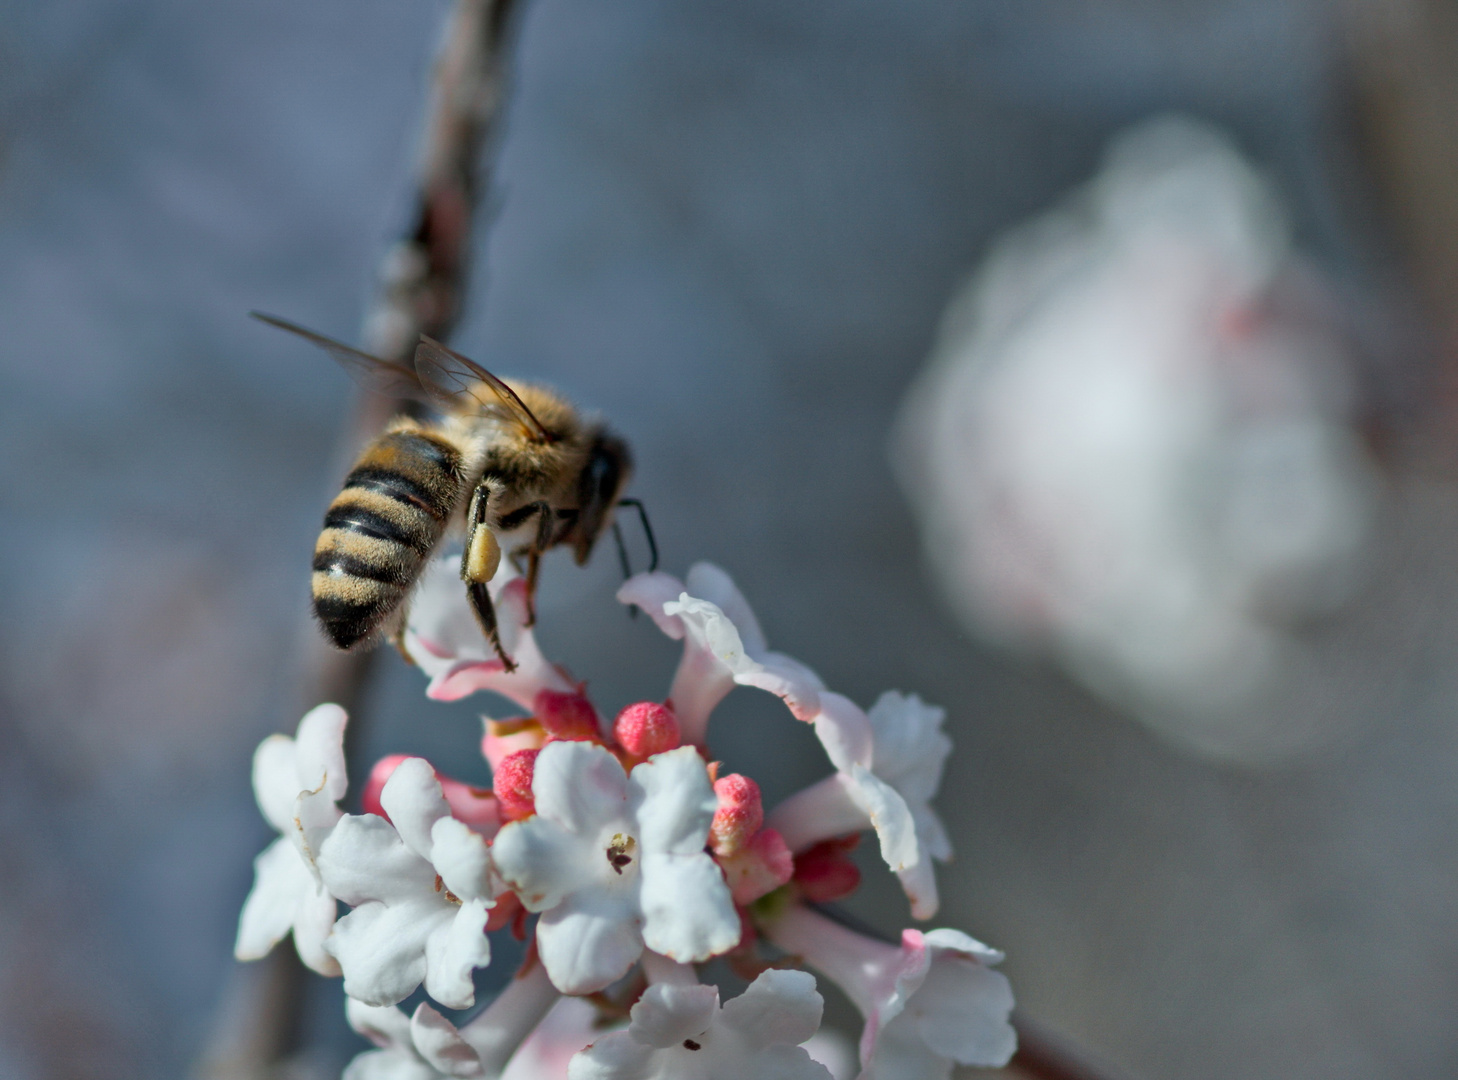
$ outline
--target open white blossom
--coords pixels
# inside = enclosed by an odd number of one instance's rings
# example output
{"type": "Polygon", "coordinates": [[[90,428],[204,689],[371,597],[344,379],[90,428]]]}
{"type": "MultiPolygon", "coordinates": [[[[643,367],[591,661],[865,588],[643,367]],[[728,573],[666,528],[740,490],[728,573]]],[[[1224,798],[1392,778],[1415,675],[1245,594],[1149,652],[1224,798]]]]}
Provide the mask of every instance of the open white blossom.
{"type": "Polygon", "coordinates": [[[421,1003],[410,1017],[394,1006],[371,1006],[350,997],[345,1011],[352,1027],[381,1048],[358,1055],[345,1070],[342,1080],[435,1080],[440,1077],[482,1077],[508,1079],[514,1074],[507,1061],[561,1059],[555,1075],[564,1076],[567,1057],[589,1041],[585,1026],[559,1023],[545,1031],[539,1026],[560,998],[539,963],[518,974],[481,1015],[459,1029],[427,1003],[421,1003]],[[534,1031],[543,1038],[564,1037],[569,1048],[536,1046],[523,1055],[534,1031]]]}
{"type": "Polygon", "coordinates": [[[447,554],[429,562],[412,598],[404,636],[405,653],[432,679],[426,695],[434,700],[453,701],[483,689],[498,693],[530,710],[540,689],[571,692],[576,688],[542,653],[527,622],[525,582],[505,560],[488,588],[496,610],[498,634],[504,649],[518,667],[509,673],[484,635],[470,605],[459,573],[460,556],[447,554]]]}
{"type": "Polygon", "coordinates": [[[286,933],[293,932],[296,950],[305,964],[323,975],[339,975],[339,965],[323,946],[336,917],[337,902],[323,887],[315,861],[320,844],[342,815],[336,804],[348,789],[342,743],[347,714],[338,705],[326,704],[309,711],[301,720],[294,738],[279,734],[267,737],[258,747],[253,761],[253,787],[261,813],[281,835],[255,859],[255,881],[242,909],[234,952],[239,961],[263,958],[286,933]]]}
{"type": "Polygon", "coordinates": [[[813,977],[805,972],[773,969],[760,974],[744,993],[720,1007],[718,991],[714,986],[659,984],[650,986],[632,1010],[629,1029],[602,1037],[571,1060],[567,1080],[739,1080],[748,1076],[761,1080],[830,1080],[831,1073],[801,1047],[819,1028],[823,1005],[813,977]]]}
{"type": "Polygon", "coordinates": [[[765,928],[769,937],[782,948],[799,956],[840,986],[866,1019],[860,1050],[864,1080],[947,1080],[955,1064],[996,1067],[1006,1064],[1016,1048],[1016,1034],[1008,1021],[1014,1003],[1007,978],[991,968],[1003,955],[959,931],[943,929],[926,932],[905,930],[900,947],[862,936],[798,904],[781,914],[765,928]]]}
{"type": "Polygon", "coordinates": [[[703,760],[691,746],[656,755],[627,774],[607,749],[587,742],[565,741],[548,744],[537,756],[532,786],[536,814],[504,826],[494,842],[493,855],[497,870],[529,911],[543,912],[536,931],[541,958],[553,982],[566,994],[601,990],[627,972],[646,946],[681,962],[701,961],[734,947],[742,930],[721,871],[704,849],[717,803],[703,760]]]}
{"type": "Polygon", "coordinates": [[[490,962],[489,942],[484,932],[492,897],[489,850],[485,839],[452,816],[430,764],[414,757],[399,764],[383,788],[379,801],[391,820],[370,814],[343,817],[320,850],[318,864],[329,891],[354,909],[338,921],[324,948],[337,958],[344,973],[346,993],[371,1005],[391,1005],[409,995],[423,981],[429,995],[450,1008],[465,1008],[475,1002],[471,971],[490,962]]]}
{"type": "Polygon", "coordinates": [[[916,919],[931,918],[940,904],[931,859],[947,860],[952,852],[944,828],[928,802],[937,789],[950,742],[940,729],[943,711],[927,706],[917,698],[888,692],[878,700],[870,717],[844,696],[826,691],[819,695],[820,709],[811,720],[836,773],[788,798],[770,814],[767,824],[778,831],[793,852],[800,852],[825,839],[870,828],[876,830],[883,858],[900,879],[916,919]]]}
{"type": "Polygon", "coordinates": [[[685,583],[663,572],[639,574],[624,584],[617,594],[619,601],[641,607],[667,635],[686,644],[668,697],[687,743],[702,745],[710,713],[736,684],[759,687],[781,697],[795,716],[808,721],[818,708],[818,692],[824,685],[815,673],[793,658],[769,650],[754,613],[727,573],[713,564],[702,562],[691,567],[685,583]]]}

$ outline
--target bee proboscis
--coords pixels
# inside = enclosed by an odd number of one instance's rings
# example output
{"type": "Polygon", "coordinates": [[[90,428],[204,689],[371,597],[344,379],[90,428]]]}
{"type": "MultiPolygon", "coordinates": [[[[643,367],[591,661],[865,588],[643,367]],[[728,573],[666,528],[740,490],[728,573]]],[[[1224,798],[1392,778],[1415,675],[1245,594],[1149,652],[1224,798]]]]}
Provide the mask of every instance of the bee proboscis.
{"type": "Polygon", "coordinates": [[[534,599],[541,556],[554,546],[569,545],[579,566],[585,563],[602,532],[613,527],[626,573],[627,562],[613,516],[618,505],[637,507],[656,567],[657,551],[641,502],[621,498],[633,468],[627,444],[600,422],[584,420],[569,402],[538,384],[504,381],[471,360],[422,335],[413,367],[373,356],[278,317],[254,312],[254,317],[319,345],[367,389],[432,405],[441,415],[434,423],[400,415],[360,455],[328,509],[314,552],[312,590],[314,611],[328,638],[342,650],[369,642],[390,625],[401,627],[409,594],[431,554],[453,523],[465,528],[461,575],[479,624],[508,671],[516,666],[502,647],[487,585],[496,575],[505,541],[519,540],[511,552],[514,563],[523,559],[529,623],[534,619],[534,599]]]}

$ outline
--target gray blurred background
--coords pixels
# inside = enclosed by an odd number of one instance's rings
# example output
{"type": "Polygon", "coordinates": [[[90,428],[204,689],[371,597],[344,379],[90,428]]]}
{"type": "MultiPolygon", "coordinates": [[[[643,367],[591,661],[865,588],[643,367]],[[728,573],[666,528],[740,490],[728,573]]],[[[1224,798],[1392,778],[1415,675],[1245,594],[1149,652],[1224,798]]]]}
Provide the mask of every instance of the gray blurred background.
{"type": "MultiPolygon", "coordinates": [[[[667,570],[711,558],[735,575],[776,646],[864,705],[894,686],[947,705],[956,748],[939,803],[958,847],[938,919],[1003,948],[1020,1007],[1141,1078],[1439,1078],[1458,1074],[1458,583],[1450,551],[1458,515],[1446,408],[1458,260],[1451,22],[1446,8],[1272,0],[839,3],[528,0],[468,315],[454,343],[500,372],[538,377],[609,417],[632,440],[667,570]],[[921,567],[915,525],[887,467],[886,438],[898,401],[931,347],[942,308],[997,234],[1090,176],[1110,135],[1172,107],[1222,126],[1276,182],[1301,243],[1343,289],[1364,347],[1362,414],[1391,483],[1367,581],[1350,607],[1320,628],[1331,696],[1360,699],[1357,720],[1316,753],[1271,769],[1212,764],[1174,750],[1043,662],[1012,659],[961,632],[921,567]]],[[[445,4],[372,0],[0,3],[0,702],[0,1077],[185,1077],[217,1027],[237,913],[267,833],[247,786],[255,742],[296,723],[309,550],[342,471],[334,446],[355,392],[328,360],[243,316],[261,307],[351,340],[369,300],[378,258],[403,221],[426,78],[445,4]]],[[[610,708],[665,692],[677,648],[612,602],[618,574],[608,551],[581,572],[559,551],[546,565],[541,639],[610,708]]],[[[446,707],[423,700],[423,679],[387,654],[367,695],[358,760],[410,751],[469,781],[487,779],[475,747],[484,701],[446,707]]],[[[781,797],[825,768],[808,731],[783,723],[777,701],[745,690],[716,719],[715,750],[781,797]]],[[[325,1077],[361,1046],[343,1027],[337,982],[308,989],[301,1060],[325,1077]]],[[[888,930],[907,919],[893,882],[872,872],[856,910],[888,930]]]]}

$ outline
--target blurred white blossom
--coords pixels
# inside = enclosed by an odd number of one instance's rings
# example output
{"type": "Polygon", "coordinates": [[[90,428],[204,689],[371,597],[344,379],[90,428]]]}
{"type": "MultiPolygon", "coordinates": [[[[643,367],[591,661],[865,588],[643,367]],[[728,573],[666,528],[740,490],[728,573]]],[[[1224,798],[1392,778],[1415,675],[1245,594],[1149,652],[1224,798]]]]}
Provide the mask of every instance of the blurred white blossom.
{"type": "Polygon", "coordinates": [[[1188,746],[1225,757],[1268,758],[1311,740],[1302,719],[1259,706],[1303,649],[1295,627],[1334,608],[1349,593],[1368,532],[1376,491],[1374,468],[1348,420],[1350,377],[1332,300],[1310,268],[1293,255],[1283,212],[1272,190],[1219,133],[1188,121],[1164,118],[1117,139],[1101,174],[1063,206],[1006,236],[950,310],[931,363],[904,403],[895,444],[897,465],[921,520],[926,551],[964,620],[992,639],[1051,649],[1087,684],[1188,746]]]}

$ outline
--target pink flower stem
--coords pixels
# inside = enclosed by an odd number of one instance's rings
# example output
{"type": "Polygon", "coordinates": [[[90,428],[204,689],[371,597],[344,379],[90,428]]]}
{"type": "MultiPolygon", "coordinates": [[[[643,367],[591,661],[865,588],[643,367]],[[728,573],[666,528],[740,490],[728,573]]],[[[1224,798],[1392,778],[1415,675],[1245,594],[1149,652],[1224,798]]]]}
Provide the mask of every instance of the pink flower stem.
{"type": "Polygon", "coordinates": [[[697,985],[699,980],[694,968],[690,965],[677,962],[667,957],[646,949],[642,956],[642,965],[644,974],[650,984],[685,985],[697,985]]]}
{"type": "Polygon", "coordinates": [[[460,1036],[478,1053],[486,1078],[499,1077],[521,1044],[542,1021],[561,995],[549,979],[533,948],[522,969],[489,1007],[460,1030],[460,1036]]]}
{"type": "Polygon", "coordinates": [[[856,833],[871,827],[870,817],[851,798],[849,780],[837,773],[789,797],[770,814],[766,824],[778,831],[792,852],[799,853],[826,839],[856,833]]]}
{"type": "Polygon", "coordinates": [[[865,1016],[876,1007],[875,991],[902,962],[901,950],[896,946],[859,934],[797,903],[762,927],[764,934],[778,947],[803,959],[838,985],[865,1016]]]}

